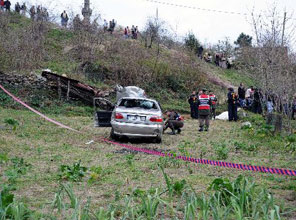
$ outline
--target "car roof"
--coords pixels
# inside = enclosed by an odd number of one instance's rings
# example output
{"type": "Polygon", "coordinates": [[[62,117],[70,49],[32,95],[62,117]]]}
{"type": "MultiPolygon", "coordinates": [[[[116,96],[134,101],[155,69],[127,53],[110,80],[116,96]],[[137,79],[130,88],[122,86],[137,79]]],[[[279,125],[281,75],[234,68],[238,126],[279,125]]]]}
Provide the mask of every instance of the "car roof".
{"type": "Polygon", "coordinates": [[[130,99],[130,100],[134,99],[141,100],[145,100],[149,101],[158,102],[156,100],[142,97],[123,97],[118,101],[121,101],[123,99],[130,99]]]}

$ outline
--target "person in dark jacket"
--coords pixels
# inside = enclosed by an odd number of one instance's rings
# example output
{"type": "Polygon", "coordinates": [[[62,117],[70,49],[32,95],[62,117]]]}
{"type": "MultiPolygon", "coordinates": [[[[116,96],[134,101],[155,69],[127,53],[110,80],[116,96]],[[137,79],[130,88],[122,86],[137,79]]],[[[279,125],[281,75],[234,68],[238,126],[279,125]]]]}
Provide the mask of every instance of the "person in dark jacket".
{"type": "Polygon", "coordinates": [[[199,47],[198,48],[198,52],[197,50],[198,56],[201,60],[203,57],[203,52],[204,48],[201,46],[199,47]]]}
{"type": "Polygon", "coordinates": [[[23,3],[21,7],[22,15],[26,15],[27,8],[26,3],[23,3]]]}
{"type": "Polygon", "coordinates": [[[7,0],[4,2],[4,6],[6,10],[6,11],[10,11],[11,3],[9,0],[7,0]]]}
{"type": "Polygon", "coordinates": [[[252,104],[252,111],[257,114],[262,114],[262,104],[261,106],[262,96],[261,91],[257,88],[256,87],[254,94],[254,100],[252,104]]]}
{"type": "Polygon", "coordinates": [[[176,129],[178,134],[181,133],[181,129],[184,125],[184,120],[180,115],[180,114],[174,111],[166,111],[165,113],[166,119],[164,128],[163,132],[164,131],[168,128],[170,128],[172,130],[171,134],[174,135],[176,134],[176,129]]]}
{"type": "Polygon", "coordinates": [[[193,91],[188,100],[189,105],[190,103],[191,114],[191,118],[196,119],[198,119],[198,110],[197,101],[198,97],[196,95],[196,91],[193,91]]]}
{"type": "Polygon", "coordinates": [[[20,14],[21,8],[20,4],[19,3],[18,1],[15,5],[15,12],[19,14],[20,14]]]}
{"type": "Polygon", "coordinates": [[[233,88],[228,88],[228,96],[227,94],[228,100],[228,113],[229,121],[237,121],[238,118],[237,113],[238,97],[238,95],[234,92],[233,88]]]}
{"type": "Polygon", "coordinates": [[[244,86],[243,83],[240,83],[240,86],[238,88],[238,94],[240,107],[244,108],[246,104],[245,97],[245,95],[246,91],[244,86]]]}

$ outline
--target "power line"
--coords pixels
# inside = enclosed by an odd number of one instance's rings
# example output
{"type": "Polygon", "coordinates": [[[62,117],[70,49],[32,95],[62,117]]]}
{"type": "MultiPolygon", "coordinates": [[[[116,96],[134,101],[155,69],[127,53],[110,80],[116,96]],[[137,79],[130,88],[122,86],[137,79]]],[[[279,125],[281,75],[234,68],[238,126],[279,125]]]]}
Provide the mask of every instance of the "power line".
{"type": "Polygon", "coordinates": [[[187,8],[197,10],[207,11],[209,12],[222,13],[226,14],[241,15],[246,16],[249,14],[241,12],[227,11],[211,9],[197,7],[193,6],[177,4],[166,2],[159,1],[155,0],[144,0],[144,1],[160,4],[164,5],[168,5],[178,7],[187,8]]]}

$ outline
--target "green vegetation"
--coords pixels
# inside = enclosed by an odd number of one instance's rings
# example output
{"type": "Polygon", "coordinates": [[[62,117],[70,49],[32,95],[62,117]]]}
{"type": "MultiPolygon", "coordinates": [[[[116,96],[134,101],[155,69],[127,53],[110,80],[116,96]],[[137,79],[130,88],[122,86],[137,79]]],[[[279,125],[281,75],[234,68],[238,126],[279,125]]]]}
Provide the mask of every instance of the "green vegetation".
{"type": "MultiPolygon", "coordinates": [[[[134,154],[123,151],[116,146],[100,142],[97,136],[109,137],[109,128],[94,129],[92,115],[55,114],[62,111],[54,109],[48,112],[49,116],[83,132],[79,135],[56,127],[28,111],[0,108],[0,113],[3,117],[2,124],[7,119],[13,119],[19,123],[15,130],[0,130],[0,146],[3,151],[0,155],[0,172],[1,192],[5,198],[0,213],[7,216],[26,216],[30,219],[45,217],[65,218],[80,215],[82,219],[142,218],[147,219],[172,218],[195,219],[226,219],[280,219],[290,219],[295,217],[294,203],[296,194],[295,178],[283,176],[240,171],[203,165],[197,165],[168,157],[160,158],[142,153],[134,154]],[[85,145],[92,139],[96,140],[93,144],[85,145]]],[[[264,166],[296,169],[294,161],[296,156],[292,154],[296,138],[292,135],[280,137],[262,136],[261,131],[265,121],[252,114],[245,120],[252,121],[252,129],[241,129],[240,124],[212,120],[212,129],[207,133],[198,133],[196,121],[186,120],[186,129],[179,135],[173,136],[165,134],[162,145],[151,143],[138,143],[139,147],[156,149],[176,155],[184,155],[215,160],[219,157],[235,163],[251,164],[264,166]]]]}
{"type": "Polygon", "coordinates": [[[257,83],[255,79],[250,77],[248,74],[243,72],[239,73],[238,70],[232,69],[225,69],[223,75],[221,75],[219,76],[223,79],[224,78],[229,81],[236,85],[238,85],[242,82],[247,86],[252,86],[257,85],[257,83]]]}
{"type": "MultiPolygon", "coordinates": [[[[159,48],[160,54],[155,46],[146,49],[142,38],[137,41],[124,40],[120,38],[99,32],[95,34],[91,32],[83,32],[61,29],[56,28],[54,25],[45,23],[32,23],[31,20],[16,15],[0,16],[0,24],[6,31],[1,32],[0,39],[7,39],[7,35],[12,36],[12,40],[17,36],[22,36],[22,39],[27,42],[24,46],[10,46],[10,41],[0,49],[0,55],[5,58],[0,61],[3,62],[1,71],[10,72],[15,70],[21,73],[32,72],[40,73],[42,69],[48,68],[60,74],[65,74],[68,76],[99,88],[114,88],[115,84],[130,85],[135,85],[143,88],[152,97],[158,99],[161,103],[164,109],[174,109],[183,113],[188,113],[189,109],[188,107],[187,98],[192,91],[203,87],[207,87],[215,91],[221,104],[225,102],[226,87],[221,87],[218,82],[217,85],[208,80],[209,75],[218,77],[219,80],[227,81],[236,86],[241,81],[248,85],[253,85],[254,81],[245,75],[235,70],[224,70],[213,65],[206,64],[190,52],[185,50],[177,44],[170,47],[163,46],[159,48]],[[13,29],[8,29],[6,24],[17,24],[19,23],[27,25],[18,25],[13,29]],[[39,37],[40,41],[32,45],[30,43],[35,35],[39,37]],[[21,51],[16,52],[13,48],[20,48],[21,51]],[[38,52],[38,57],[32,55],[38,52]]],[[[195,50],[199,43],[194,36],[188,35],[188,44],[193,44],[195,50]]],[[[29,103],[44,108],[34,100],[27,99],[23,94],[27,94],[23,91],[19,96],[29,103]]],[[[32,95],[33,93],[29,88],[22,88],[32,95]]],[[[18,43],[24,45],[19,39],[18,43]]]]}
{"type": "Polygon", "coordinates": [[[63,180],[68,180],[76,182],[81,181],[84,176],[85,176],[85,172],[87,171],[87,168],[80,165],[81,161],[74,163],[73,166],[65,165],[61,165],[60,167],[60,171],[59,178],[63,180]]]}
{"type": "MultiPolygon", "coordinates": [[[[101,141],[101,137],[109,138],[110,128],[93,128],[93,109],[78,102],[58,100],[56,91],[49,91],[45,89],[15,88],[5,85],[10,91],[50,117],[80,131],[79,134],[57,127],[29,111],[25,110],[0,91],[0,134],[0,219],[150,219],[242,219],[296,219],[295,203],[296,199],[295,177],[258,173],[191,163],[171,157],[158,158],[152,155],[132,152],[101,141]]],[[[58,72],[101,88],[109,88],[118,83],[124,85],[136,85],[144,88],[149,95],[159,100],[164,109],[172,109],[185,113],[189,111],[187,97],[192,90],[206,86],[216,92],[220,103],[217,112],[224,111],[225,87],[229,85],[237,86],[241,82],[252,86],[256,81],[235,70],[224,70],[203,62],[177,45],[168,48],[163,46],[158,50],[155,45],[151,49],[145,48],[141,40],[136,41],[124,40],[100,32],[96,34],[57,29],[48,24],[39,24],[15,15],[8,16],[8,21],[0,13],[0,26],[7,31],[0,31],[0,40],[8,33],[15,39],[30,39],[32,33],[40,37],[40,42],[30,41],[22,47],[13,47],[0,45],[0,64],[4,70],[33,71],[39,72],[43,68],[50,68],[58,72]],[[18,53],[12,48],[20,48],[24,50],[18,53]],[[40,55],[32,57],[32,53],[40,55]]],[[[198,133],[198,121],[189,119],[185,123],[184,131],[178,135],[164,134],[162,144],[136,142],[137,146],[175,155],[181,155],[213,160],[223,160],[238,163],[272,167],[296,169],[296,134],[274,134],[272,126],[267,125],[262,117],[248,113],[244,121],[252,122],[252,126],[241,127],[240,123],[232,123],[224,121],[211,121],[211,128],[209,132],[198,133]]]]}

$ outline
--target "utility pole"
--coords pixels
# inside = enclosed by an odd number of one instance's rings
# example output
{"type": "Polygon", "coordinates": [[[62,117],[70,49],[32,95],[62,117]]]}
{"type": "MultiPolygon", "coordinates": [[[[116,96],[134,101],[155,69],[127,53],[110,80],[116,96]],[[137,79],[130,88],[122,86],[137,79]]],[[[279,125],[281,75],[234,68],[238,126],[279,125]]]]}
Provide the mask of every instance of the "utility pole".
{"type": "Polygon", "coordinates": [[[285,32],[286,18],[287,13],[285,10],[284,14],[283,27],[282,34],[281,45],[283,48],[284,44],[284,36],[285,32]]]}

